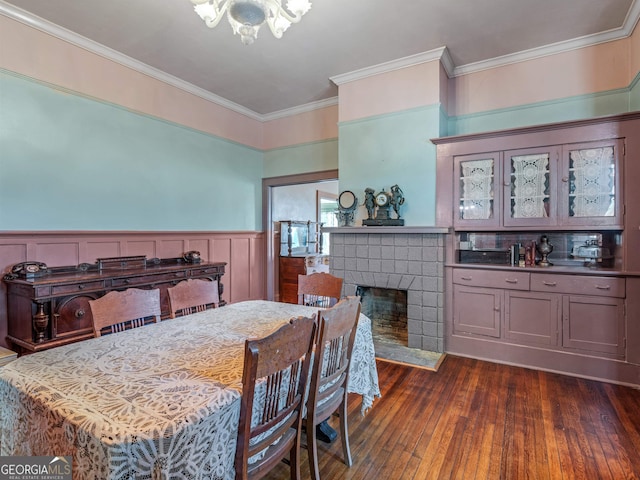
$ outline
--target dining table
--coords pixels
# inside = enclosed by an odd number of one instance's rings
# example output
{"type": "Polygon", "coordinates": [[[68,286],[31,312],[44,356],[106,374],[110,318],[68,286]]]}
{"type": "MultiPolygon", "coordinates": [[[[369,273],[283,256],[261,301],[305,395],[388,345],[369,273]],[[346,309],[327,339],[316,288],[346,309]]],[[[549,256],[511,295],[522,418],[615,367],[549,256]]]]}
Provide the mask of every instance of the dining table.
{"type": "MultiPolygon", "coordinates": [[[[252,299],[168,320],[23,356],[0,368],[0,456],[72,456],[72,479],[234,479],[234,459],[240,406],[245,339],[266,336],[294,317],[311,315],[319,311],[316,307],[252,299]]],[[[349,374],[348,392],[362,396],[361,411],[364,415],[380,395],[370,319],[360,314],[349,374]]]]}

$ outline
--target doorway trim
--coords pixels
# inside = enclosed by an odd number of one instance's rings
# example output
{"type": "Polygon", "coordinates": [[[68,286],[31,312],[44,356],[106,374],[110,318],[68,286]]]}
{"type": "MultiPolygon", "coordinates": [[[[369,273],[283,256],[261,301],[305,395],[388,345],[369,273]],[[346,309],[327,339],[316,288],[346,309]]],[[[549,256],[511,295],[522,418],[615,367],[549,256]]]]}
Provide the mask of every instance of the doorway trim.
{"type": "Polygon", "coordinates": [[[338,180],[338,169],[317,172],[265,178],[262,179],[262,222],[265,233],[265,246],[266,250],[265,254],[266,264],[266,290],[267,300],[274,300],[275,294],[275,253],[273,243],[274,235],[272,213],[272,189],[275,187],[320,182],[325,181],[338,180]]]}

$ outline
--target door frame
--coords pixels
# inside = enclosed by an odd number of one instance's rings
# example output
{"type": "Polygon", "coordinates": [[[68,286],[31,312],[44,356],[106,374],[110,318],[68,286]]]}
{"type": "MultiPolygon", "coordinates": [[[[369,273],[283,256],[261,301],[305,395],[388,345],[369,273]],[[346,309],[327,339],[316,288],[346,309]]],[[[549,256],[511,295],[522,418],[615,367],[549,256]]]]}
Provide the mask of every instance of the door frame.
{"type": "Polygon", "coordinates": [[[263,178],[262,183],[262,223],[265,234],[265,246],[266,250],[265,254],[266,264],[266,284],[265,288],[267,300],[274,300],[275,296],[275,265],[274,234],[272,214],[272,188],[280,186],[286,186],[300,184],[313,183],[325,181],[338,180],[338,169],[309,173],[263,178]]]}

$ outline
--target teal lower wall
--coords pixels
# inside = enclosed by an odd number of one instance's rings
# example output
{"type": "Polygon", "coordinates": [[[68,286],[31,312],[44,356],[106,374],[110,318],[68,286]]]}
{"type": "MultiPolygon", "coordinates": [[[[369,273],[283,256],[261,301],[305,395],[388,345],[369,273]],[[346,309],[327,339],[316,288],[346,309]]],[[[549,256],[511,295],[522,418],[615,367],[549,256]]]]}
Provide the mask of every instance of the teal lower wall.
{"type": "MultiPolygon", "coordinates": [[[[339,190],[353,190],[362,205],[366,187],[379,191],[398,183],[406,199],[401,211],[407,225],[427,226],[435,223],[435,149],[429,138],[585,118],[640,110],[640,75],[625,89],[449,118],[439,104],[339,124],[339,138],[271,150],[264,152],[178,125],[48,86],[13,73],[0,70],[0,230],[78,230],[169,231],[262,230],[261,178],[340,169],[339,190]]],[[[367,213],[362,206],[358,213],[358,226],[367,213]]]]}
{"type": "Polygon", "coordinates": [[[112,105],[62,91],[4,71],[0,71],[0,230],[89,230],[162,231],[261,230],[261,180],[263,176],[263,153],[251,148],[112,105]]]}
{"type": "Polygon", "coordinates": [[[308,143],[276,149],[269,150],[264,153],[264,174],[265,178],[305,173],[333,170],[338,168],[338,139],[330,139],[328,140],[308,143]]]}
{"type": "MultiPolygon", "coordinates": [[[[420,108],[343,123],[339,124],[339,191],[352,190],[362,205],[364,198],[364,190],[369,187],[378,192],[384,189],[388,192],[391,186],[398,184],[405,195],[405,202],[401,209],[401,214],[407,226],[429,226],[435,224],[435,170],[436,160],[435,147],[428,139],[440,136],[440,125],[441,111],[439,105],[420,108]]],[[[362,206],[359,210],[356,226],[360,226],[362,218],[367,218],[366,211],[362,206]]]]}

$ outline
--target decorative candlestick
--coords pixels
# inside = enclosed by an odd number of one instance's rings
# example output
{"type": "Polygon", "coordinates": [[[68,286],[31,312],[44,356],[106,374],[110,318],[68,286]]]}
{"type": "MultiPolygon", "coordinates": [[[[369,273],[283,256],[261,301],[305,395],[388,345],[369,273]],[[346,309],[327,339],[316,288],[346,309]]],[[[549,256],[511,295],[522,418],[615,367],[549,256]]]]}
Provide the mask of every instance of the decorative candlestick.
{"type": "Polygon", "coordinates": [[[538,252],[540,253],[542,257],[538,265],[546,267],[554,265],[548,261],[548,256],[553,250],[553,246],[548,242],[548,238],[546,235],[542,235],[538,244],[537,247],[538,252]]]}
{"type": "Polygon", "coordinates": [[[44,311],[44,305],[41,303],[37,303],[37,312],[32,318],[33,323],[33,327],[36,333],[36,343],[41,343],[45,341],[45,333],[47,329],[49,321],[49,317],[44,311]]]}

